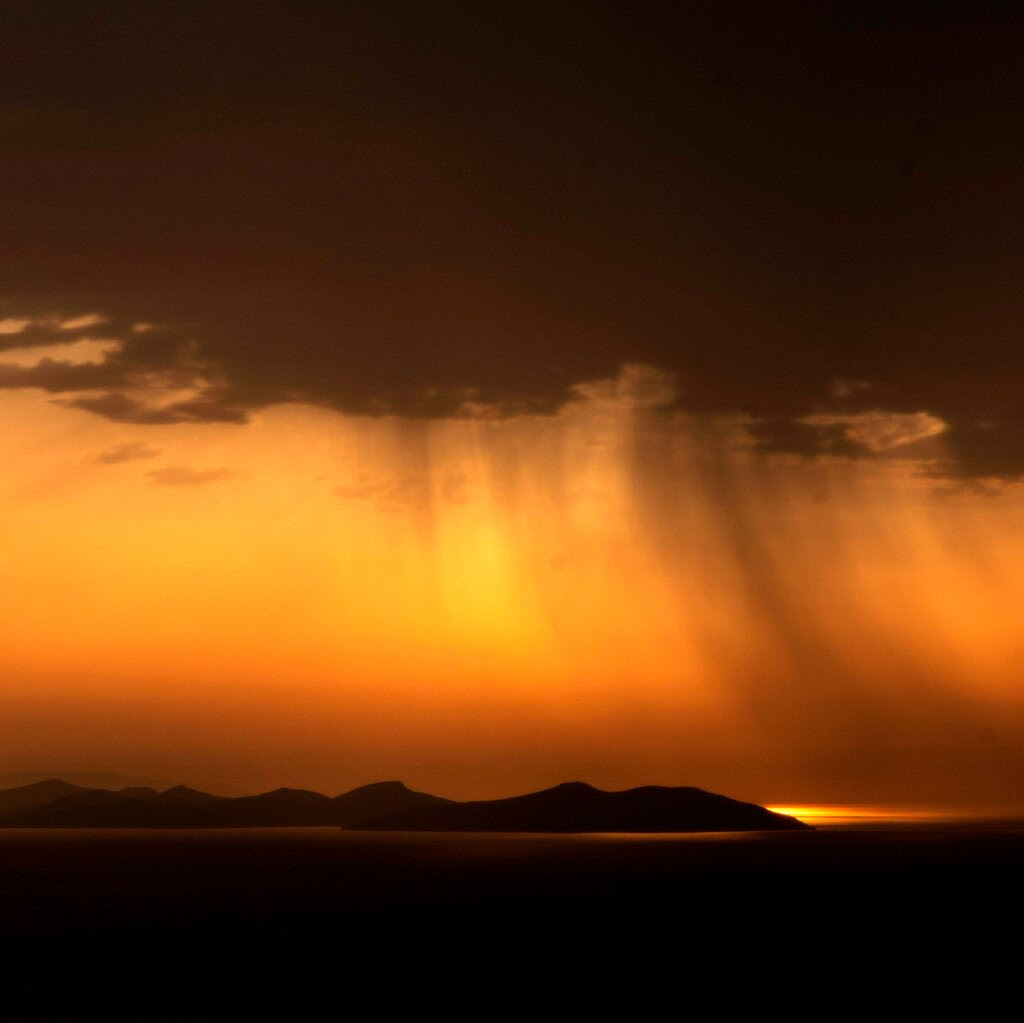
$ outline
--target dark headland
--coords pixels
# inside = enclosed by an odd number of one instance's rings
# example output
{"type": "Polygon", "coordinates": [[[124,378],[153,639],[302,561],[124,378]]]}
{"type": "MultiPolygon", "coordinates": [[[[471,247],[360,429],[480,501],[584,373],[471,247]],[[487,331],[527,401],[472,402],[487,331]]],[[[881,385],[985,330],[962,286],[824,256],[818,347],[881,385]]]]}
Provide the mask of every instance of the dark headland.
{"type": "Polygon", "coordinates": [[[793,817],[693,787],[647,786],[609,793],[578,781],[536,792],[504,799],[460,802],[411,790],[398,781],[369,784],[332,798],[313,791],[283,788],[249,797],[222,797],[179,786],[160,792],[150,788],[89,789],[54,780],[0,791],[0,827],[101,827],[204,828],[336,826],[355,830],[537,832],[624,832],[647,833],[801,830],[810,827],[793,817]]]}

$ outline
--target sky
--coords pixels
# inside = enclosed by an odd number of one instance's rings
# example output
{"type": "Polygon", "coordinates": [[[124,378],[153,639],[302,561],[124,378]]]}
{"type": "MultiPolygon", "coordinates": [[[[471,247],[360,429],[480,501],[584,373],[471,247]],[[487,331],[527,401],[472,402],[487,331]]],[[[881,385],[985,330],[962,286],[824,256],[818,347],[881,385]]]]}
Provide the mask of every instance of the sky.
{"type": "Polygon", "coordinates": [[[3,3],[0,12],[0,573],[7,599],[0,620],[3,772],[122,772],[239,791],[290,785],[335,792],[388,777],[449,796],[490,798],[578,778],[603,787],[685,783],[773,804],[876,802],[1024,803],[1024,429],[1022,320],[1024,103],[1020,10],[1008,4],[475,3],[3,3]]]}

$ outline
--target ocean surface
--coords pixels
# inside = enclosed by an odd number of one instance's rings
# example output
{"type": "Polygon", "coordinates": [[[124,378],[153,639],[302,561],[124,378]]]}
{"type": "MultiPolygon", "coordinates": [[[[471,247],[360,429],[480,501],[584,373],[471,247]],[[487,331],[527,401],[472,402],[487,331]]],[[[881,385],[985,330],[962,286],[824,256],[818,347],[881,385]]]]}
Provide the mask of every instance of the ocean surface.
{"type": "Polygon", "coordinates": [[[841,815],[808,832],[635,835],[464,834],[353,832],[333,828],[214,830],[0,829],[0,894],[5,962],[49,966],[98,997],[167,989],[199,998],[257,999],[249,985],[346,975],[386,986],[391,963],[402,975],[401,992],[459,970],[493,974],[501,965],[530,978],[559,972],[561,962],[603,963],[620,986],[629,986],[657,964],[659,984],[682,969],[715,973],[725,969],[802,974],[830,970],[892,972],[910,957],[926,955],[933,971],[983,960],[991,970],[1016,949],[996,936],[1024,910],[1024,820],[1013,817],[952,814],[941,818],[853,821],[841,815]]]}
{"type": "Polygon", "coordinates": [[[6,924],[29,930],[92,930],[157,922],[166,926],[202,920],[205,926],[253,924],[296,916],[334,931],[389,934],[535,933],[540,924],[550,933],[584,933],[664,922],[680,910],[799,908],[804,912],[907,906],[930,901],[939,885],[947,907],[989,896],[1018,898],[1024,861],[1024,819],[964,812],[929,815],[828,814],[814,819],[815,831],[675,834],[536,834],[365,832],[326,828],[172,830],[150,829],[0,829],[0,904],[6,924]]]}

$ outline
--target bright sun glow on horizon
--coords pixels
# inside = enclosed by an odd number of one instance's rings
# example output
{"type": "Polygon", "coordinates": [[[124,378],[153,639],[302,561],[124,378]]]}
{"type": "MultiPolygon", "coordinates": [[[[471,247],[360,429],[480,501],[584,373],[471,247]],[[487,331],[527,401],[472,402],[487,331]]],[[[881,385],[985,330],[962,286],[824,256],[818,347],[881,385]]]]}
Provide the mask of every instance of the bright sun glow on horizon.
{"type": "Polygon", "coordinates": [[[835,806],[826,805],[804,806],[783,806],[773,805],[766,808],[774,812],[797,818],[809,824],[821,826],[857,825],[862,826],[893,824],[930,824],[948,822],[990,820],[1024,820],[1024,807],[964,806],[855,805],[835,806]]]}

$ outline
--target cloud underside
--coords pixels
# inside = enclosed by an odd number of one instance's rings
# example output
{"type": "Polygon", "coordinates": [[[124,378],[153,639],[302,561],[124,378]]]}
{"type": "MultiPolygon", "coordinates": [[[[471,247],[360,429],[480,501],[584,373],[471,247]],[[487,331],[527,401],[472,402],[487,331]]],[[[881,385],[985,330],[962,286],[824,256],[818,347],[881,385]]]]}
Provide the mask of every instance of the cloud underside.
{"type": "Polygon", "coordinates": [[[71,317],[6,318],[6,331],[0,333],[0,390],[35,388],[54,395],[54,401],[67,407],[79,408],[119,423],[146,425],[205,422],[242,424],[247,421],[252,405],[243,405],[218,366],[200,356],[198,345],[186,331],[103,318],[98,313],[71,317]]]}
{"type": "Polygon", "coordinates": [[[852,458],[882,457],[927,460],[941,459],[942,451],[937,439],[947,431],[949,425],[937,417],[925,412],[904,413],[874,409],[855,413],[818,413],[794,419],[778,419],[755,422],[749,425],[757,450],[769,453],[784,453],[812,457],[828,455],[852,458]]]}
{"type": "Polygon", "coordinates": [[[100,464],[112,465],[158,457],[161,453],[159,449],[150,447],[142,442],[127,442],[115,446],[104,451],[97,455],[95,461],[100,464]]]}
{"type": "MultiPolygon", "coordinates": [[[[702,415],[738,414],[735,407],[710,408],[678,384],[675,374],[644,363],[626,362],[605,377],[569,382],[557,396],[548,387],[503,389],[437,383],[403,386],[392,391],[343,387],[304,390],[294,387],[287,372],[276,374],[273,362],[216,360],[205,355],[190,328],[104,317],[96,312],[34,318],[13,316],[0,320],[0,390],[34,388],[49,393],[56,404],[85,411],[118,423],[144,426],[189,423],[245,424],[255,410],[284,401],[302,401],[360,415],[392,415],[419,418],[497,418],[526,414],[552,414],[572,403],[658,416],[696,403],[702,415]]],[[[989,479],[1015,480],[1024,476],[1024,424],[956,421],[922,409],[885,409],[871,380],[823,380],[819,406],[812,412],[747,416],[743,424],[750,450],[764,457],[783,455],[807,458],[900,459],[920,461],[923,475],[954,480],[989,479]]],[[[418,500],[415,480],[398,489],[371,481],[356,481],[336,493],[345,499],[407,502],[418,500]]],[[[143,447],[110,452],[97,460],[107,464],[147,457],[143,447]]],[[[188,478],[160,470],[153,481],[170,485],[187,485],[226,477],[188,478]]]]}
{"type": "Polygon", "coordinates": [[[196,470],[186,467],[172,466],[151,471],[147,474],[154,483],[163,486],[188,487],[204,485],[223,481],[233,478],[236,474],[229,470],[221,468],[206,470],[196,470]]]}
{"type": "Polygon", "coordinates": [[[156,406],[149,405],[144,401],[116,392],[108,392],[98,397],[86,397],[61,401],[61,404],[95,413],[115,422],[142,425],[171,424],[190,422],[229,423],[241,424],[248,420],[248,412],[237,408],[227,407],[212,398],[206,397],[156,406]]]}

